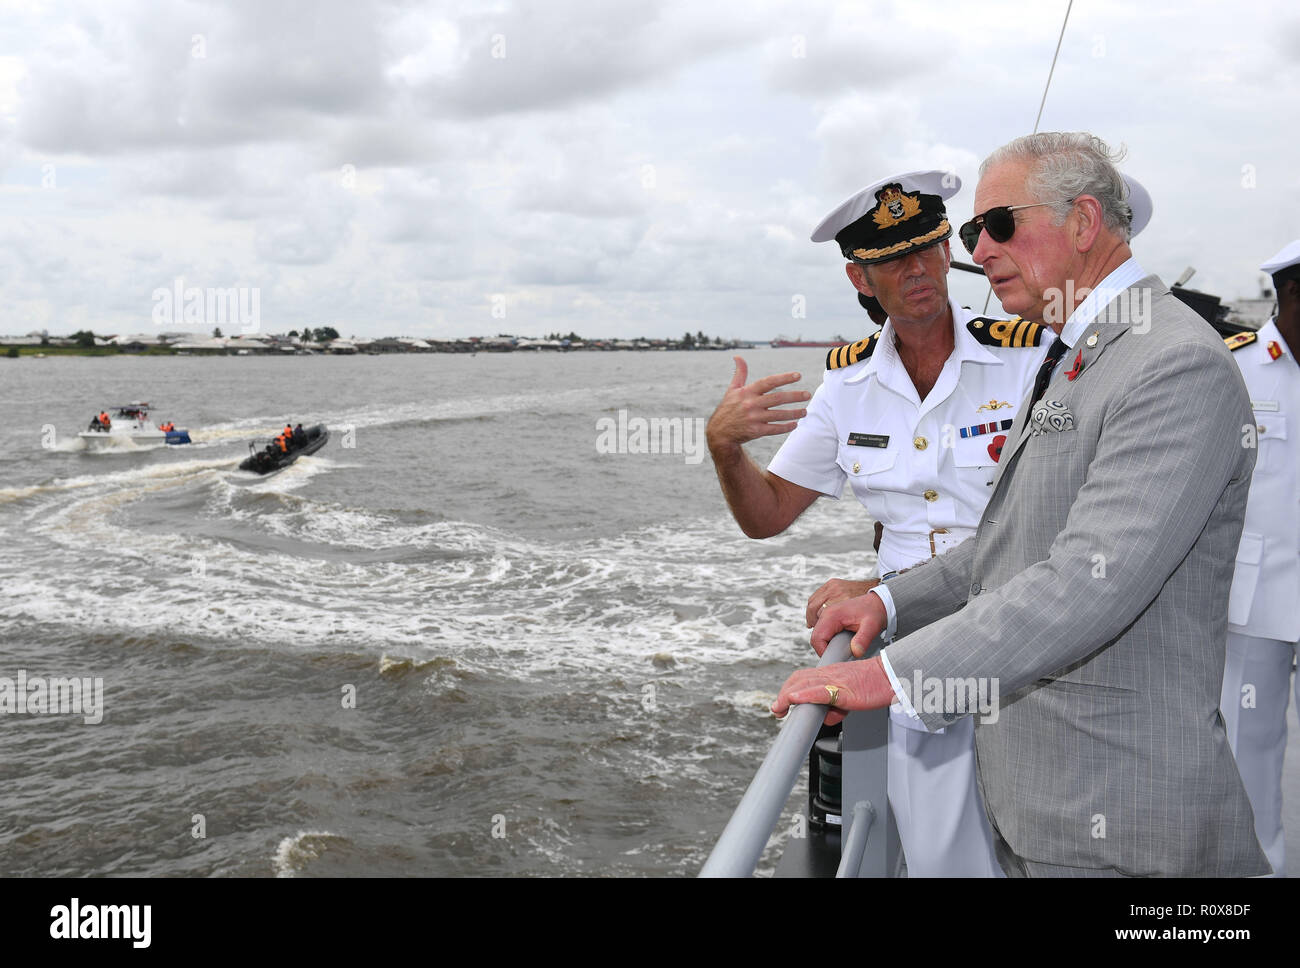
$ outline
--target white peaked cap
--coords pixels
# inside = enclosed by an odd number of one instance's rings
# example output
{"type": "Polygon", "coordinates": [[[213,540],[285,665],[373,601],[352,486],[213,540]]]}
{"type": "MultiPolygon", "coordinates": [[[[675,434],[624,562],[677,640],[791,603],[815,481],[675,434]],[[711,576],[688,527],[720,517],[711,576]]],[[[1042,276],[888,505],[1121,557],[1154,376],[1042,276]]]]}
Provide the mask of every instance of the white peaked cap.
{"type": "Polygon", "coordinates": [[[1137,236],[1149,223],[1153,213],[1153,204],[1150,194],[1140,182],[1131,175],[1123,174],[1122,176],[1128,187],[1129,193],[1128,203],[1132,213],[1130,229],[1130,238],[1137,236]]]}
{"type": "Polygon", "coordinates": [[[919,192],[930,195],[936,195],[945,200],[956,194],[961,188],[961,179],[954,172],[939,170],[930,170],[907,173],[884,178],[860,190],[843,202],[824,218],[814,230],[811,237],[812,242],[832,241],[840,231],[865,216],[880,204],[875,194],[888,184],[899,183],[904,192],[919,192]]]}
{"type": "Polygon", "coordinates": [[[1289,243],[1261,266],[1260,270],[1270,275],[1275,274],[1300,262],[1300,239],[1289,243]]]}

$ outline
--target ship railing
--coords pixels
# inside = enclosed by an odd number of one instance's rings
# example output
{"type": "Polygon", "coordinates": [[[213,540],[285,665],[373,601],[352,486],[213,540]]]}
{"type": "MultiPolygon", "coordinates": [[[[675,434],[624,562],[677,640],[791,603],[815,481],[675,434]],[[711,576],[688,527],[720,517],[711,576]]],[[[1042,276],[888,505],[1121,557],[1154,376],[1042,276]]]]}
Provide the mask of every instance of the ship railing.
{"type": "MultiPolygon", "coordinates": [[[[844,719],[842,738],[842,811],[841,856],[837,877],[880,877],[897,875],[901,856],[896,827],[887,802],[888,709],[852,713],[844,719]]],[[[747,877],[753,874],[829,709],[825,704],[801,704],[791,709],[777,737],[700,872],[700,877],[747,877]]],[[[817,666],[851,660],[851,634],[846,631],[834,636],[817,666]]],[[[868,657],[879,651],[879,639],[868,650],[868,657]]]]}

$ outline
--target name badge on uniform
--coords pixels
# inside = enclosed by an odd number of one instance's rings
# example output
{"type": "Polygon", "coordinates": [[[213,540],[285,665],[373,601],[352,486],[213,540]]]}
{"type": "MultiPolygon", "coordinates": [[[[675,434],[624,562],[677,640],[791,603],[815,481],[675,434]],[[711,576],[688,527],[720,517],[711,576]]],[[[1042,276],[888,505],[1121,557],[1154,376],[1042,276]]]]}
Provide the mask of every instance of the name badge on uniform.
{"type": "Polygon", "coordinates": [[[886,448],[890,439],[888,435],[869,434],[857,433],[850,433],[847,441],[847,445],[852,446],[858,446],[878,448],[886,448]]]}
{"type": "Polygon", "coordinates": [[[1251,406],[1254,411],[1263,412],[1279,412],[1279,401],[1251,400],[1251,406]]]}

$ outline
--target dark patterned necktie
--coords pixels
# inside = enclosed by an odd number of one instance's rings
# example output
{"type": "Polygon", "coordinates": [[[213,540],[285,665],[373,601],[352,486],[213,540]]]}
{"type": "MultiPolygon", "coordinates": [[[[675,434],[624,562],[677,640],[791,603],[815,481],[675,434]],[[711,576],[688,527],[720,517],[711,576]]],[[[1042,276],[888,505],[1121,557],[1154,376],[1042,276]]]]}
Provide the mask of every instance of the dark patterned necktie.
{"type": "Polygon", "coordinates": [[[1059,335],[1051,345],[1037,375],[1030,404],[1031,406],[1041,398],[1050,380],[1055,367],[1065,354],[1068,348],[1059,335]]]}

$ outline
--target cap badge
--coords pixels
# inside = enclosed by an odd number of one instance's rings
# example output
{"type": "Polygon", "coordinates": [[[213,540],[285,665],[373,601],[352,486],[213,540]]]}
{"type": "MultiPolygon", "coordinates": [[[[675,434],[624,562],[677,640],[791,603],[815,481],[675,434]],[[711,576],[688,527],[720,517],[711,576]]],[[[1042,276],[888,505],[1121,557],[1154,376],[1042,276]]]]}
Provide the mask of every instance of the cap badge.
{"type": "Polygon", "coordinates": [[[885,186],[876,193],[879,205],[873,213],[873,220],[881,230],[888,229],[919,214],[922,210],[918,192],[907,194],[902,192],[901,184],[894,183],[885,186]]]}

